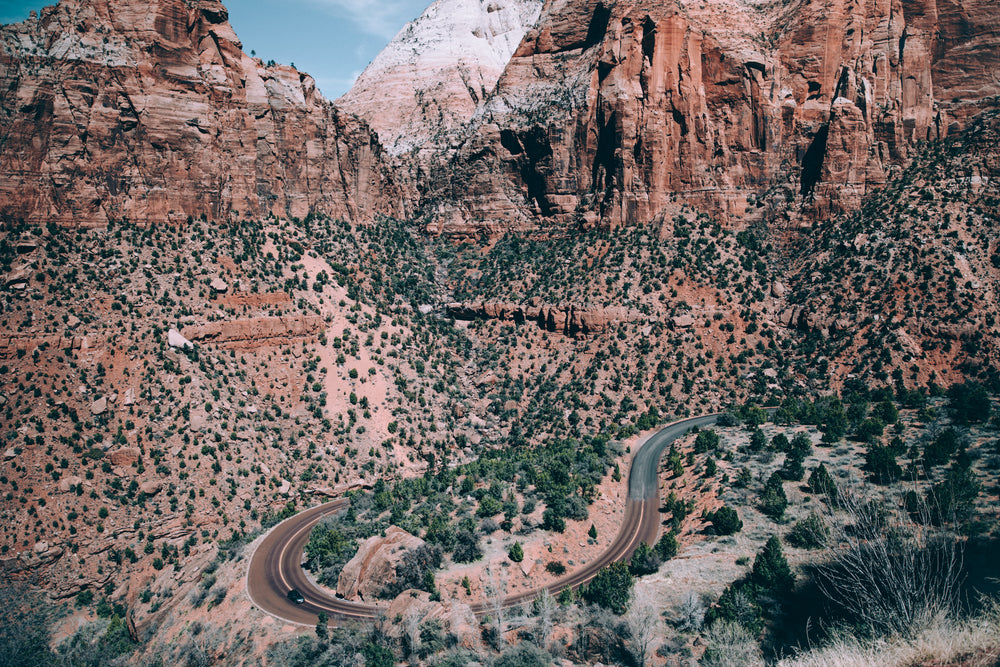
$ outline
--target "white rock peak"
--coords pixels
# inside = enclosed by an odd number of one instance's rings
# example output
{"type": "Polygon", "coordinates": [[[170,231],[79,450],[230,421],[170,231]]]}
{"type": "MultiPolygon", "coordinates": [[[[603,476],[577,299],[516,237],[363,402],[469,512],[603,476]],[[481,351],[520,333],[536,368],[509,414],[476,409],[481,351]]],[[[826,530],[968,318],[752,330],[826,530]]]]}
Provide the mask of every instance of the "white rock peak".
{"type": "Polygon", "coordinates": [[[543,0],[435,0],[420,17],[407,24],[367,67],[349,91],[336,102],[339,106],[365,119],[378,133],[383,146],[393,154],[399,154],[432,140],[436,143],[468,122],[484,99],[489,95],[524,35],[537,21],[543,0]]]}

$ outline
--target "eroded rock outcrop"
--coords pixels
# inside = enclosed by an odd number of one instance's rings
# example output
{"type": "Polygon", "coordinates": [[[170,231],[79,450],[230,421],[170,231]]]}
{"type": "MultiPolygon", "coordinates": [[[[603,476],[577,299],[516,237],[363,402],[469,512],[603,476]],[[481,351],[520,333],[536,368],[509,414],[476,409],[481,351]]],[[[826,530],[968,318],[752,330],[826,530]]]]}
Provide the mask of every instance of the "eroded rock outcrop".
{"type": "Polygon", "coordinates": [[[374,600],[376,596],[386,585],[396,581],[396,568],[406,553],[423,545],[425,541],[396,526],[390,526],[385,532],[385,537],[373,536],[363,542],[355,555],[344,567],[338,579],[337,595],[347,599],[374,600]]]}
{"type": "Polygon", "coordinates": [[[279,317],[256,317],[214,322],[184,327],[181,333],[188,340],[222,345],[249,346],[261,344],[283,344],[318,335],[326,326],[324,319],[319,316],[283,316],[279,317]]]}
{"type": "Polygon", "coordinates": [[[184,222],[189,217],[223,221],[270,215],[302,217],[311,211],[363,220],[378,213],[401,214],[404,203],[383,160],[377,139],[364,123],[323,100],[310,76],[283,65],[268,67],[244,53],[228,21],[228,12],[218,0],[97,0],[64,0],[22,23],[0,28],[0,112],[5,136],[0,152],[0,218],[77,225],[98,225],[117,218],[146,223],[184,222]]]}
{"type": "Polygon", "coordinates": [[[762,6],[738,0],[655,2],[651,0],[546,0],[538,13],[539,0],[439,0],[401,32],[342,102],[374,124],[396,158],[389,159],[368,124],[322,99],[310,76],[285,66],[269,67],[243,53],[219,0],[98,0],[65,0],[26,22],[0,29],[0,105],[6,137],[0,153],[0,218],[88,225],[121,218],[149,222],[306,215],[310,210],[360,220],[383,214],[426,214],[431,231],[470,235],[550,226],[639,224],[669,220],[684,203],[735,224],[761,217],[803,224],[853,208],[910,157],[918,141],[957,133],[1000,89],[1000,5],[992,0],[817,0],[762,6]]]}
{"type": "Polygon", "coordinates": [[[531,322],[546,330],[576,337],[601,333],[614,324],[644,320],[646,316],[639,312],[622,307],[585,307],[572,305],[562,306],[545,305],[536,299],[526,304],[502,303],[497,302],[477,303],[451,303],[446,306],[446,311],[449,316],[462,320],[481,319],[493,319],[518,323],[531,322]]]}

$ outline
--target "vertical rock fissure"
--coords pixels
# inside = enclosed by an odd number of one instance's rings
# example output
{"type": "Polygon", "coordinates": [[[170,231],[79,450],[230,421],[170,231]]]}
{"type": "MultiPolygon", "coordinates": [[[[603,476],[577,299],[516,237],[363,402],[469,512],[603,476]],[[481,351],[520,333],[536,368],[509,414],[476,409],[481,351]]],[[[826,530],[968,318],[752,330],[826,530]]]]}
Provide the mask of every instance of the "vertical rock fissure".
{"type": "Polygon", "coordinates": [[[642,41],[642,50],[645,60],[652,64],[654,59],[656,34],[655,35],[656,24],[647,16],[642,24],[642,30],[643,34],[642,41]]]}
{"type": "Polygon", "coordinates": [[[595,8],[590,21],[586,38],[583,48],[585,50],[603,41],[610,20],[611,10],[602,3],[599,3],[595,8]]]}
{"type": "Polygon", "coordinates": [[[803,157],[801,176],[801,193],[803,197],[809,197],[813,194],[815,187],[821,176],[823,163],[826,153],[829,128],[829,124],[824,124],[819,130],[803,157]]]}
{"type": "Polygon", "coordinates": [[[592,188],[596,192],[613,190],[615,184],[614,159],[615,152],[619,144],[615,125],[616,113],[612,112],[605,123],[601,125],[594,159],[592,175],[592,188]]]}

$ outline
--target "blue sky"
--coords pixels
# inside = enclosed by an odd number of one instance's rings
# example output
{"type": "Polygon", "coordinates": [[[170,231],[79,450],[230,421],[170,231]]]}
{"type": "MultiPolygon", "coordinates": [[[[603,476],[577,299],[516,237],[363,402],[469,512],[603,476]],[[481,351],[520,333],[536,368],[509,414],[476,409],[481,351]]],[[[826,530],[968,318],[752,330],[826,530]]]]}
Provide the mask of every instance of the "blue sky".
{"type": "MultiPolygon", "coordinates": [[[[222,0],[230,13],[230,21],[248,53],[252,50],[262,59],[295,65],[315,78],[320,89],[328,99],[336,99],[348,89],[355,78],[406,22],[418,16],[432,0],[285,0],[279,3],[272,0],[222,0]]],[[[29,11],[55,3],[29,0],[0,0],[0,24],[18,22],[27,17],[29,11]]]]}

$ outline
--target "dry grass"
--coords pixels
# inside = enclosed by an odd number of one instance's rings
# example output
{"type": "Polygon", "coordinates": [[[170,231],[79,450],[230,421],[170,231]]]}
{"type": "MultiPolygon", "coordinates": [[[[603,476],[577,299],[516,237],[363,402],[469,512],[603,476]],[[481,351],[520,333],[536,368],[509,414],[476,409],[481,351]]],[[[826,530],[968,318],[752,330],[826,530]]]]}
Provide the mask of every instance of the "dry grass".
{"type": "Polygon", "coordinates": [[[827,645],[780,662],[780,667],[860,667],[874,665],[886,667],[959,665],[963,667],[986,667],[1000,664],[1000,603],[993,601],[981,614],[965,620],[941,619],[909,640],[881,640],[866,642],[846,633],[830,641],[827,645]]]}

